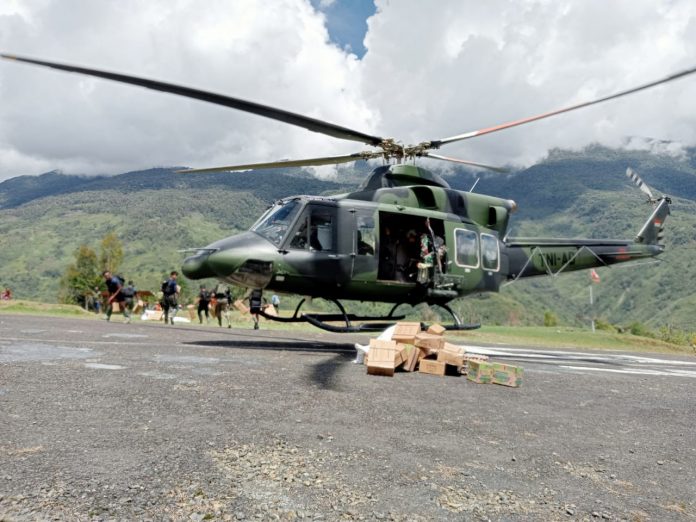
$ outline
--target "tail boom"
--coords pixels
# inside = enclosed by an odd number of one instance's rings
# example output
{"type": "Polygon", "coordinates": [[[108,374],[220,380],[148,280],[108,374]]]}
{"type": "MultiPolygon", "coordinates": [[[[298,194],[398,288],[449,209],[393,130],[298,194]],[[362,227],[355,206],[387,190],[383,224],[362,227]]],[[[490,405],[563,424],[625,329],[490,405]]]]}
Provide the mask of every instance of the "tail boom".
{"type": "Polygon", "coordinates": [[[509,262],[508,279],[546,275],[555,275],[565,272],[594,268],[643,259],[658,255],[664,250],[663,246],[655,244],[639,244],[629,240],[602,240],[530,239],[511,239],[505,244],[509,262]]]}
{"type": "Polygon", "coordinates": [[[556,275],[563,272],[593,268],[654,257],[663,252],[662,236],[666,217],[670,214],[671,198],[663,196],[655,202],[654,210],[634,240],[588,239],[554,239],[532,238],[512,238],[504,242],[505,251],[508,261],[508,279],[546,275],[556,275]]]}

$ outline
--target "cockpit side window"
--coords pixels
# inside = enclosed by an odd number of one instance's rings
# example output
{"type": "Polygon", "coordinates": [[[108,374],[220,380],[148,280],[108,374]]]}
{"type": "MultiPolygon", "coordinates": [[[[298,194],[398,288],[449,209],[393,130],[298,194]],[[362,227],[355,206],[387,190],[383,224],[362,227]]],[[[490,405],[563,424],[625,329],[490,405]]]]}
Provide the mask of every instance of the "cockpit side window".
{"type": "Polygon", "coordinates": [[[269,210],[251,229],[253,231],[272,242],[277,246],[280,245],[287,233],[288,229],[294,220],[302,205],[298,200],[292,200],[286,202],[280,203],[269,210]]]}
{"type": "Polygon", "coordinates": [[[308,206],[305,212],[298,221],[291,238],[289,247],[295,249],[301,249],[314,251],[331,252],[335,250],[334,240],[335,218],[335,212],[333,208],[320,206],[308,206]]]}

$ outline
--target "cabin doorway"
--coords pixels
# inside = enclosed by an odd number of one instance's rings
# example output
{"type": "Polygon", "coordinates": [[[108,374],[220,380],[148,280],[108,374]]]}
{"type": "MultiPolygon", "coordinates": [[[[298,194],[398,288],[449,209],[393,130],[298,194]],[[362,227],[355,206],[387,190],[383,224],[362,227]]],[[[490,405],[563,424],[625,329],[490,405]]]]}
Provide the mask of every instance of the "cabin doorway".
{"type": "Polygon", "coordinates": [[[442,219],[428,218],[421,216],[406,215],[399,213],[379,212],[379,252],[378,279],[381,280],[415,284],[416,283],[426,284],[432,281],[436,266],[443,272],[446,270],[444,231],[444,223],[442,219]]]}

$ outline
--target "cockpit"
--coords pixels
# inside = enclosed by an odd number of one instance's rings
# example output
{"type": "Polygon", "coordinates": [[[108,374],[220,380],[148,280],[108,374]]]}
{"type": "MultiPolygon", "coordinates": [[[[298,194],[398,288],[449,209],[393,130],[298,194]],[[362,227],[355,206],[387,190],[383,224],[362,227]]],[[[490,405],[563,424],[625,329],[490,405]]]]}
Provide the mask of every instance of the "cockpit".
{"type": "Polygon", "coordinates": [[[303,206],[303,203],[298,199],[291,199],[278,202],[267,210],[256,223],[249,229],[270,241],[276,246],[280,246],[293,222],[303,206]]]}
{"type": "Polygon", "coordinates": [[[281,201],[270,207],[250,230],[258,234],[271,242],[276,246],[292,250],[304,250],[330,252],[336,250],[336,210],[335,203],[329,203],[325,200],[302,198],[295,198],[281,201]]]}

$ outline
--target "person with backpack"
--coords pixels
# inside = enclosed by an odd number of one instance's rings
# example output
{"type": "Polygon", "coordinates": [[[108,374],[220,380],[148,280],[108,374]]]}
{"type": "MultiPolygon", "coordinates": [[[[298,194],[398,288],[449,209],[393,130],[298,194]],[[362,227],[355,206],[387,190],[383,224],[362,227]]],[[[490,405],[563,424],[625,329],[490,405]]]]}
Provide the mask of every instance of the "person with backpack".
{"type": "Polygon", "coordinates": [[[178,271],[172,271],[169,278],[162,283],[161,289],[163,294],[162,305],[164,312],[164,318],[165,324],[174,324],[174,318],[178,310],[178,296],[180,292],[180,288],[177,283],[178,271]]]}
{"type": "Polygon", "coordinates": [[[125,305],[125,296],[122,291],[125,281],[119,276],[113,276],[109,270],[105,270],[102,275],[103,275],[108,292],[109,295],[106,302],[105,312],[107,321],[110,321],[113,310],[113,303],[117,302],[123,314],[126,323],[130,323],[130,315],[128,310],[125,305]]]}
{"type": "Polygon", "coordinates": [[[204,285],[200,285],[200,291],[198,297],[198,301],[197,314],[199,319],[199,323],[202,324],[203,322],[203,313],[205,313],[206,320],[206,324],[210,323],[209,322],[209,310],[211,298],[211,295],[204,285]]]}
{"type": "Polygon", "coordinates": [[[134,300],[137,293],[137,291],[132,280],[129,280],[126,286],[121,289],[121,293],[125,296],[125,308],[129,314],[133,313],[134,300]]]}

